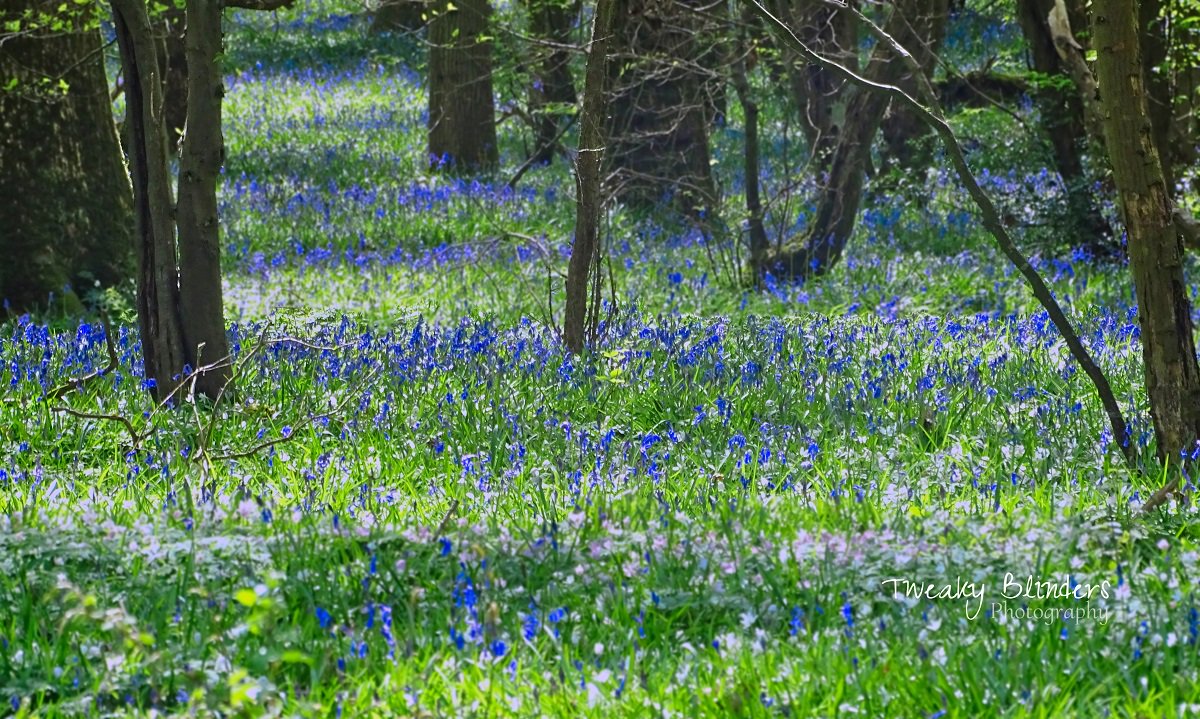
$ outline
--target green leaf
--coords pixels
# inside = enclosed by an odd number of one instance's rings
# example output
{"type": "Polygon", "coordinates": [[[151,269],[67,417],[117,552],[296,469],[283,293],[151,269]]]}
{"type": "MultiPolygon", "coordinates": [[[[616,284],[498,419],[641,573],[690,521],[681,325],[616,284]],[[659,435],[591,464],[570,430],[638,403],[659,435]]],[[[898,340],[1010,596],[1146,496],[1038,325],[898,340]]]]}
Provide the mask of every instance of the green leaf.
{"type": "Polygon", "coordinates": [[[235,600],[244,606],[249,607],[253,607],[257,602],[258,597],[254,589],[244,588],[237,591],[234,595],[235,600]]]}
{"type": "Polygon", "coordinates": [[[295,649],[284,651],[280,656],[280,661],[289,664],[302,664],[311,665],[313,661],[311,657],[304,653],[295,649]]]}

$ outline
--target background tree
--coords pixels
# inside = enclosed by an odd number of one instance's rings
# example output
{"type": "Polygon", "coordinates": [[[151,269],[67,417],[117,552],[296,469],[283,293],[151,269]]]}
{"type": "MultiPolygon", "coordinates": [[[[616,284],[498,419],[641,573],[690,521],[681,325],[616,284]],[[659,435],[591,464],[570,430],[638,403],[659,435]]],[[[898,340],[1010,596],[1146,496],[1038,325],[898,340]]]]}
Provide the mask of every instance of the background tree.
{"type": "Polygon", "coordinates": [[[389,32],[413,32],[423,28],[430,17],[431,3],[426,0],[383,0],[376,9],[371,19],[370,32],[374,33],[389,32]]]}
{"type": "Polygon", "coordinates": [[[489,27],[491,10],[488,0],[440,0],[435,4],[430,21],[428,151],[435,164],[445,157],[458,171],[492,171],[499,165],[492,74],[492,40],[489,27]]]}
{"type": "MultiPolygon", "coordinates": [[[[847,87],[844,109],[833,103],[823,93],[842,91],[842,82],[809,72],[804,82],[797,82],[809,98],[804,106],[809,128],[810,152],[819,183],[816,207],[804,238],[765,258],[765,264],[756,269],[800,278],[825,272],[838,263],[857,222],[872,145],[891,101],[888,94],[847,87]]],[[[905,47],[918,45],[931,35],[931,27],[944,19],[941,0],[899,0],[890,8],[885,30],[905,47]]],[[[817,35],[828,49],[830,59],[854,71],[857,44],[843,17],[811,20],[819,25],[817,35]],[[830,38],[830,29],[837,32],[830,38]]],[[[870,83],[892,85],[902,81],[911,74],[886,45],[877,44],[871,52],[862,76],[870,83]]],[[[812,3],[822,8],[837,10],[833,4],[812,3]]]]}
{"type": "Polygon", "coordinates": [[[689,216],[717,215],[717,190],[712,168],[709,141],[713,104],[710,92],[721,58],[715,39],[715,29],[702,11],[712,3],[705,0],[683,0],[667,3],[650,0],[620,0],[615,10],[613,61],[610,65],[611,109],[607,162],[617,199],[643,206],[657,205],[670,191],[675,197],[674,206],[689,216]]]}
{"type": "MultiPolygon", "coordinates": [[[[1044,78],[1036,83],[1032,95],[1038,105],[1041,127],[1049,141],[1052,159],[1067,191],[1068,219],[1082,243],[1098,254],[1108,254],[1114,251],[1114,233],[1101,212],[1091,188],[1096,175],[1086,172],[1083,156],[1087,142],[1084,103],[1079,92],[1063,89],[1069,82],[1070,75],[1054,39],[1047,20],[1056,0],[1017,0],[1016,15],[1028,48],[1031,68],[1044,78]]],[[[1065,6],[1070,27],[1086,28],[1086,14],[1081,3],[1073,0],[1065,6]]],[[[1076,37],[1076,41],[1087,42],[1087,38],[1076,37]]]]}
{"type": "Polygon", "coordinates": [[[0,266],[0,298],[8,301],[12,312],[45,305],[51,293],[61,297],[69,284],[77,292],[97,281],[109,287],[129,277],[132,260],[132,200],[111,110],[98,23],[92,6],[74,9],[75,15],[58,18],[59,27],[49,27],[60,3],[37,0],[1,0],[0,21],[29,23],[28,12],[46,19],[46,28],[26,27],[14,36],[5,38],[0,53],[0,201],[0,252],[6,259],[0,266]]]}
{"type": "Polygon", "coordinates": [[[535,124],[535,147],[532,158],[535,163],[548,163],[554,158],[555,150],[575,108],[577,98],[570,65],[572,25],[582,9],[579,0],[525,0],[533,43],[531,48],[533,59],[531,71],[533,78],[530,96],[531,115],[535,124]]]}

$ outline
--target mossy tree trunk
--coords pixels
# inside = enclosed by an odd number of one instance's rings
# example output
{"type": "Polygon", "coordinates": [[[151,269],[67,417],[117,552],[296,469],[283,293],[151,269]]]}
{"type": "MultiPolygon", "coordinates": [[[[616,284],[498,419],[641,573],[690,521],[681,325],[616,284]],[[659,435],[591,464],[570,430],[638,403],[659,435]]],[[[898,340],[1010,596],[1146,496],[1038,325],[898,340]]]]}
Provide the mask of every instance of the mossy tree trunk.
{"type": "Polygon", "coordinates": [[[431,11],[430,26],[428,150],[435,167],[443,161],[456,172],[491,172],[499,165],[492,75],[492,41],[489,35],[490,6],[488,0],[438,0],[431,11]]]}
{"type": "MultiPolygon", "coordinates": [[[[0,300],[8,300],[10,311],[18,312],[46,304],[51,293],[61,297],[68,285],[77,293],[97,281],[111,287],[132,275],[133,245],[132,197],[112,116],[103,62],[99,29],[91,12],[83,10],[72,31],[38,32],[7,38],[0,53],[0,79],[17,81],[14,87],[0,90],[0,229],[0,300]]],[[[0,0],[0,20],[17,20],[25,11],[55,12],[59,3],[34,0],[0,0]]]]}
{"type": "Polygon", "coordinates": [[[1097,52],[1096,71],[1103,110],[1106,143],[1128,239],[1128,255],[1138,306],[1145,379],[1160,459],[1175,462],[1181,452],[1192,453],[1200,436],[1200,368],[1197,363],[1188,287],[1184,273],[1183,243],[1172,220],[1172,203],[1155,140],[1153,124],[1149,116],[1147,87],[1140,54],[1139,26],[1135,6],[1127,0],[1094,0],[1092,8],[1093,43],[1097,52]]]}

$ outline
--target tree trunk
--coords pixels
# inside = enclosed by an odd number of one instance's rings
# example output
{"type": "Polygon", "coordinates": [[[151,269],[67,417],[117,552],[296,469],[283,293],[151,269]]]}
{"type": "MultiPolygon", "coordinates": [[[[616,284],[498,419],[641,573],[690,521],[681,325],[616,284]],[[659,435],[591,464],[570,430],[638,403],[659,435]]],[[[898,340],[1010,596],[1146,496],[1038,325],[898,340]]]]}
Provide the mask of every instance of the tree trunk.
{"type": "MultiPolygon", "coordinates": [[[[927,167],[932,160],[931,143],[923,143],[922,139],[934,140],[927,125],[908,108],[900,106],[891,106],[881,128],[886,147],[885,159],[911,172],[927,167]]],[[[927,76],[932,76],[937,65],[938,55],[946,35],[949,12],[949,0],[930,0],[924,8],[925,14],[919,19],[922,35],[912,48],[915,58],[927,76]]],[[[909,72],[899,81],[898,86],[910,94],[916,94],[916,79],[909,72]]]]}
{"type": "MultiPolygon", "coordinates": [[[[827,161],[837,143],[846,114],[847,96],[841,90],[845,84],[841,78],[805,61],[789,49],[784,49],[785,74],[794,101],[801,114],[801,127],[817,169],[828,170],[827,161]]],[[[783,20],[808,47],[849,69],[858,71],[858,30],[849,14],[838,12],[833,6],[818,2],[795,3],[790,0],[772,0],[773,15],[783,20]]]]}
{"type": "Polygon", "coordinates": [[[217,60],[221,47],[221,0],[186,0],[187,29],[186,44],[189,72],[187,105],[188,113],[179,170],[179,193],[177,213],[180,271],[179,295],[185,343],[185,357],[193,369],[220,363],[224,365],[199,374],[195,390],[214,399],[230,380],[231,370],[224,362],[229,354],[224,317],[221,279],[219,222],[216,190],[224,155],[222,128],[222,101],[224,90],[217,60]]]}
{"type": "Polygon", "coordinates": [[[533,86],[531,90],[531,106],[535,124],[535,148],[532,160],[539,165],[552,161],[564,127],[577,101],[576,93],[571,73],[569,48],[571,41],[572,20],[579,15],[580,7],[578,1],[554,0],[526,0],[530,17],[530,31],[535,40],[544,41],[549,45],[534,45],[533,86]]]}
{"type": "Polygon", "coordinates": [[[1093,42],[1097,50],[1096,68],[1103,107],[1106,142],[1128,237],[1128,254],[1138,305],[1145,378],[1160,459],[1175,462],[1181,452],[1192,452],[1200,435],[1200,369],[1197,364],[1190,305],[1183,264],[1183,245],[1172,221],[1172,204],[1157,149],[1148,111],[1146,85],[1139,50],[1139,27],[1134,5],[1126,0],[1094,0],[1092,11],[1093,42]]]}
{"type": "Polygon", "coordinates": [[[155,13],[152,19],[158,41],[158,59],[162,80],[163,114],[167,136],[168,150],[172,155],[176,153],[187,116],[188,73],[185,34],[186,13],[184,8],[175,6],[174,0],[153,0],[152,7],[155,13]]]}
{"type": "MultiPolygon", "coordinates": [[[[759,122],[759,108],[753,97],[748,77],[745,59],[750,51],[742,30],[738,30],[738,45],[732,64],[732,81],[744,118],[744,136],[743,150],[744,172],[744,189],[749,233],[750,267],[757,269],[763,265],[770,246],[764,225],[759,178],[760,173],[759,122]]],[[[743,14],[743,26],[750,26],[752,18],[748,9],[743,14]]],[[[757,282],[759,275],[755,270],[754,275],[757,282]]]]}
{"type": "MultiPolygon", "coordinates": [[[[90,13],[85,12],[78,26],[91,28],[10,37],[0,50],[0,79],[17,81],[15,87],[0,90],[0,231],[0,254],[8,259],[0,264],[0,296],[14,313],[46,304],[50,294],[72,296],[96,282],[110,286],[127,279],[131,275],[133,238],[132,197],[112,116],[101,50],[100,34],[90,13]],[[63,91],[56,85],[59,77],[69,86],[63,91]]],[[[25,11],[54,13],[57,3],[34,0],[0,0],[0,21],[18,20],[25,11]]]]}
{"type": "Polygon", "coordinates": [[[374,34],[389,32],[414,32],[424,27],[430,14],[430,4],[424,0],[387,0],[379,5],[371,21],[370,32],[374,34]]]}
{"type": "Polygon", "coordinates": [[[488,38],[490,9],[488,0],[438,0],[430,22],[430,30],[428,148],[433,166],[441,166],[443,161],[459,172],[492,171],[499,165],[492,78],[492,40],[488,38]]]}
{"type": "Polygon", "coordinates": [[[613,32],[620,44],[613,49],[620,61],[612,63],[612,113],[609,131],[611,149],[608,158],[615,182],[615,195],[625,202],[645,206],[657,205],[670,193],[677,209],[694,217],[716,213],[717,191],[711,168],[709,138],[711,99],[706,91],[711,85],[711,68],[718,64],[714,44],[702,41],[705,36],[711,40],[711,29],[702,26],[697,8],[710,0],[681,0],[672,4],[649,0],[619,0],[613,32]]]}
{"type": "MultiPolygon", "coordinates": [[[[617,0],[597,0],[591,42],[589,46],[585,80],[583,106],[581,111],[579,151],[576,164],[577,204],[576,225],[565,290],[564,341],[569,353],[578,354],[583,350],[588,314],[588,285],[594,267],[598,273],[599,247],[599,222],[602,205],[601,187],[605,140],[605,114],[609,51],[613,32],[617,0]]],[[[597,298],[593,298],[593,312],[599,312],[595,305],[597,298]]]]}
{"type": "Polygon", "coordinates": [[[162,115],[162,83],[152,29],[143,0],[112,0],[113,19],[121,56],[125,86],[127,149],[134,199],[135,233],[138,261],[137,304],[145,377],[160,401],[173,391],[186,360],[185,342],[180,313],[173,206],[165,127],[162,115]]]}
{"type": "Polygon", "coordinates": [[[1155,144],[1159,154],[1168,194],[1174,195],[1174,177],[1175,155],[1170,140],[1174,116],[1173,94],[1169,75],[1163,66],[1168,58],[1168,30],[1161,18],[1163,0],[1140,0],[1138,17],[1142,55],[1142,68],[1147,94],[1146,100],[1155,144]]]}
{"type": "MultiPolygon", "coordinates": [[[[1099,209],[1081,159],[1081,145],[1087,134],[1084,119],[1084,106],[1079,94],[1043,88],[1033,95],[1038,105],[1042,128],[1049,140],[1053,160],[1066,189],[1073,234],[1081,238],[1084,244],[1098,254],[1110,254],[1114,251],[1113,241],[1114,233],[1099,209]]],[[[1047,24],[1047,18],[1055,0],[1018,0],[1016,8],[1018,20],[1030,51],[1033,69],[1045,75],[1062,76],[1067,75],[1047,24]]],[[[1068,9],[1072,27],[1083,28],[1085,16],[1074,1],[1068,9]]]]}
{"type": "MultiPolygon", "coordinates": [[[[830,151],[828,165],[816,202],[816,210],[809,224],[806,239],[800,247],[768,256],[758,271],[768,271],[799,279],[826,272],[839,262],[857,221],[871,147],[890,101],[886,93],[846,88],[851,94],[841,127],[832,122],[827,132],[835,136],[837,141],[830,151]]],[[[925,25],[922,19],[930,17],[929,9],[936,0],[905,0],[894,5],[885,30],[903,46],[914,46],[922,40],[925,25]]],[[[892,85],[905,75],[905,67],[886,46],[875,45],[863,75],[873,83],[892,85]]],[[[822,148],[825,135],[821,133],[814,140],[818,148],[822,148]]]]}

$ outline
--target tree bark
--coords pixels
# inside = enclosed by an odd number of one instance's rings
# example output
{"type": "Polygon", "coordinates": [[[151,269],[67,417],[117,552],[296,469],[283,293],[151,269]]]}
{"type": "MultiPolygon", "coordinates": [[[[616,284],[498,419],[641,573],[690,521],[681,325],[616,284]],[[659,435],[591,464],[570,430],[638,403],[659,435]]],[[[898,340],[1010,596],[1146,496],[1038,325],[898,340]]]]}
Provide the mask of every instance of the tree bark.
{"type": "Polygon", "coordinates": [[[387,32],[414,32],[424,27],[429,17],[431,9],[430,3],[425,0],[386,0],[380,4],[372,18],[369,32],[376,34],[387,32]]]}
{"type": "Polygon", "coordinates": [[[231,379],[231,369],[225,361],[229,352],[223,311],[217,185],[224,158],[222,127],[222,101],[224,90],[217,60],[221,47],[221,0],[187,0],[186,14],[187,20],[186,50],[189,69],[186,130],[183,140],[178,179],[179,193],[177,214],[180,270],[179,296],[185,344],[185,357],[194,370],[219,364],[196,377],[196,391],[214,399],[231,379]]]}
{"type": "Polygon", "coordinates": [[[611,64],[612,100],[609,161],[617,198],[631,204],[649,207],[659,204],[669,192],[674,204],[682,213],[695,217],[715,215],[718,195],[711,168],[709,138],[711,101],[706,90],[711,86],[710,75],[718,61],[713,45],[701,46],[708,30],[703,27],[696,7],[710,0],[683,0],[667,3],[650,0],[619,0],[613,29],[618,44],[613,49],[620,61],[611,64]]]}
{"type": "MultiPolygon", "coordinates": [[[[794,101],[801,114],[801,129],[807,141],[810,155],[822,171],[828,170],[827,160],[836,146],[846,114],[847,97],[841,91],[845,84],[843,79],[809,63],[786,46],[783,50],[785,75],[794,101]]],[[[857,71],[860,65],[858,57],[858,30],[849,14],[837,12],[835,8],[820,2],[795,3],[790,0],[771,0],[770,5],[775,16],[787,23],[807,46],[848,68],[857,71]]]]}
{"type": "MultiPolygon", "coordinates": [[[[1038,105],[1042,128],[1050,142],[1051,153],[1057,170],[1064,183],[1074,233],[1083,239],[1082,243],[1098,254],[1111,254],[1114,250],[1112,229],[1101,213],[1090,186],[1081,158],[1081,149],[1087,136],[1084,105],[1079,92],[1062,92],[1045,88],[1033,95],[1038,105]]],[[[1018,0],[1016,7],[1018,20],[1030,52],[1033,69],[1047,76],[1067,76],[1067,70],[1057,51],[1054,39],[1047,24],[1047,18],[1055,0],[1018,0]]],[[[1073,27],[1083,27],[1086,16],[1075,1],[1068,6],[1068,15],[1073,27]]]]}
{"type": "Polygon", "coordinates": [[[162,114],[162,82],[152,27],[143,0],[112,0],[113,19],[120,51],[125,84],[127,151],[134,198],[135,233],[138,261],[137,304],[145,377],[160,400],[165,399],[175,388],[186,361],[185,343],[179,306],[179,292],[172,194],[165,127],[162,114]]]}
{"type": "MultiPolygon", "coordinates": [[[[800,279],[826,272],[839,262],[857,221],[871,147],[890,102],[888,95],[853,87],[842,126],[829,130],[815,139],[818,149],[829,134],[836,136],[836,143],[829,151],[829,161],[816,202],[816,208],[802,245],[769,255],[758,269],[800,279]]],[[[906,47],[921,41],[932,4],[939,0],[902,0],[896,3],[887,22],[886,31],[906,47]]],[[[884,45],[875,45],[863,73],[871,83],[892,85],[905,76],[904,65],[884,45]]]]}
{"type": "MultiPolygon", "coordinates": [[[[133,225],[131,189],[123,165],[108,95],[99,30],[91,13],[85,10],[73,29],[7,38],[0,50],[0,79],[17,81],[15,87],[0,90],[0,236],[0,254],[8,259],[0,264],[0,301],[7,300],[12,313],[45,306],[50,295],[71,296],[97,282],[109,287],[129,278],[132,268],[133,225]],[[59,78],[68,85],[65,91],[58,87],[59,78]]],[[[0,21],[19,21],[25,11],[55,13],[58,3],[39,0],[0,0],[0,21]]]]}
{"type": "Polygon", "coordinates": [[[588,313],[588,284],[594,268],[598,272],[599,248],[599,222],[602,205],[602,172],[605,150],[605,117],[606,97],[605,88],[617,0],[597,0],[591,42],[589,46],[585,80],[583,104],[581,111],[579,151],[576,164],[577,208],[575,231],[565,290],[564,341],[569,352],[577,354],[583,351],[588,313]]]}
{"type": "MultiPolygon", "coordinates": [[[[931,135],[928,126],[908,108],[901,106],[891,106],[881,129],[886,147],[885,159],[911,172],[927,167],[932,159],[928,143],[920,142],[931,135]]],[[[923,17],[916,19],[920,24],[913,48],[914,57],[927,76],[932,76],[947,29],[949,13],[949,0],[929,0],[923,17]]],[[[900,87],[911,94],[915,93],[918,80],[908,73],[897,82],[900,87]]]]}
{"type": "Polygon", "coordinates": [[[437,0],[430,22],[429,97],[429,118],[428,149],[434,166],[442,166],[442,161],[457,172],[494,171],[499,165],[492,76],[492,41],[487,36],[491,11],[488,0],[437,0]]]}
{"type": "MultiPolygon", "coordinates": [[[[744,141],[743,145],[744,187],[749,237],[750,267],[754,269],[756,282],[760,274],[755,270],[762,266],[770,247],[763,220],[763,211],[760,193],[760,153],[758,133],[759,127],[759,107],[753,96],[748,77],[745,58],[749,53],[748,45],[739,30],[739,43],[732,64],[731,78],[744,118],[744,141]]],[[[743,14],[743,26],[748,26],[752,17],[747,9],[743,14]]]]}
{"type": "Polygon", "coordinates": [[[177,151],[187,117],[188,71],[185,34],[186,12],[184,8],[177,7],[173,0],[155,0],[154,5],[157,14],[153,19],[159,37],[159,63],[163,84],[163,114],[167,136],[168,150],[173,154],[177,151]]]}
{"type": "Polygon", "coordinates": [[[1172,205],[1148,112],[1146,83],[1140,55],[1139,27],[1135,7],[1126,0],[1094,0],[1092,11],[1093,40],[1097,51],[1096,69],[1104,112],[1104,131],[1119,202],[1128,237],[1128,254],[1138,305],[1145,378],[1160,460],[1177,462],[1180,452],[1191,453],[1200,435],[1200,369],[1197,364],[1190,305],[1183,264],[1183,245],[1172,218],[1172,205]]]}
{"type": "Polygon", "coordinates": [[[535,40],[545,41],[546,45],[534,45],[533,86],[531,90],[531,106],[535,124],[535,149],[532,157],[535,163],[544,164],[552,161],[563,128],[577,101],[576,91],[570,68],[570,52],[572,20],[579,16],[580,6],[576,0],[525,0],[529,12],[531,33],[535,40]]]}

